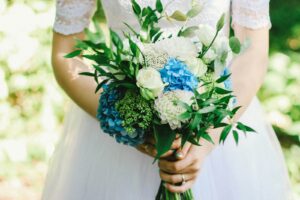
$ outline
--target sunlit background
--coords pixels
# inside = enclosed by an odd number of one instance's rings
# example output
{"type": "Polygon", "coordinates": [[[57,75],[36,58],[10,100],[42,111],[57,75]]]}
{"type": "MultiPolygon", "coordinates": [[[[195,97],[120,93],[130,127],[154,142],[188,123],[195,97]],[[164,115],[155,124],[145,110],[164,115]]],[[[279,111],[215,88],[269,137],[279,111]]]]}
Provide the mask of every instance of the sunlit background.
{"type": "MultiPolygon", "coordinates": [[[[47,170],[48,161],[53,152],[55,144],[60,135],[67,102],[67,97],[58,86],[54,79],[50,64],[51,28],[54,18],[55,9],[53,1],[45,0],[0,0],[0,200],[34,200],[39,199],[47,170]]],[[[270,68],[263,87],[259,95],[267,114],[268,119],[273,125],[277,133],[283,148],[296,199],[300,199],[300,147],[299,143],[300,129],[300,17],[300,0],[281,1],[277,0],[271,0],[271,11],[273,27],[271,31],[270,68]]]]}

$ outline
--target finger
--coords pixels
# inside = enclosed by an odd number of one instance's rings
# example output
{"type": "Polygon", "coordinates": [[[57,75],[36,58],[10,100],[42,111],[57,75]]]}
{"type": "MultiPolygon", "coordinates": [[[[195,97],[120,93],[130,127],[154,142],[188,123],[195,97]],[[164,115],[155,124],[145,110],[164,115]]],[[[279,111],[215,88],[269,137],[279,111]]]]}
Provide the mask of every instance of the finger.
{"type": "Polygon", "coordinates": [[[153,157],[154,157],[158,154],[157,153],[155,146],[154,146],[151,144],[147,144],[144,146],[146,153],[147,151],[147,154],[153,157]]]}
{"type": "Polygon", "coordinates": [[[175,154],[176,158],[179,160],[180,160],[184,159],[187,154],[187,153],[189,150],[191,146],[191,145],[192,144],[187,142],[183,147],[183,148],[178,149],[175,154]]]}
{"type": "Polygon", "coordinates": [[[195,160],[192,155],[187,154],[187,155],[184,159],[180,160],[173,161],[164,159],[159,160],[158,165],[160,169],[168,173],[174,174],[178,173],[195,162],[195,160]]]}
{"type": "Polygon", "coordinates": [[[185,174],[190,173],[196,173],[198,174],[200,172],[201,168],[201,164],[198,163],[198,162],[194,162],[196,163],[193,163],[187,167],[177,173],[185,174]]]}
{"type": "Polygon", "coordinates": [[[175,150],[173,149],[179,149],[181,146],[181,138],[178,138],[174,140],[172,144],[171,149],[175,150]]]}
{"type": "Polygon", "coordinates": [[[160,174],[161,180],[162,180],[166,182],[174,185],[175,184],[182,183],[184,181],[188,181],[196,178],[197,177],[197,173],[183,174],[172,174],[164,173],[166,172],[160,170],[160,174]]]}
{"type": "Polygon", "coordinates": [[[174,155],[174,150],[170,150],[168,151],[160,157],[162,159],[170,157],[174,155]]]}
{"type": "Polygon", "coordinates": [[[179,186],[174,185],[167,183],[164,184],[164,185],[166,188],[167,189],[171,192],[176,193],[182,193],[186,191],[191,188],[192,188],[193,184],[195,183],[195,179],[188,181],[185,183],[179,186]]]}
{"type": "Polygon", "coordinates": [[[143,153],[148,155],[152,157],[155,157],[157,153],[157,152],[154,146],[150,144],[143,144],[141,145],[140,145],[136,147],[137,149],[138,150],[143,153]]]}

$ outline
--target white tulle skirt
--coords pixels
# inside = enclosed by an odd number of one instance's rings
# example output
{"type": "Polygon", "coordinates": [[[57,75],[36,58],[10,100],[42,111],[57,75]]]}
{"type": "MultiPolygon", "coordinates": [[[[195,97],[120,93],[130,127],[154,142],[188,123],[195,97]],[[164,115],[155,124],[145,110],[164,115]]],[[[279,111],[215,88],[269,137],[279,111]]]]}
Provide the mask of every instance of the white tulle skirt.
{"type": "MultiPolygon", "coordinates": [[[[101,132],[98,122],[87,114],[76,105],[73,105],[66,119],[64,132],[50,161],[50,166],[45,185],[42,200],[154,200],[160,181],[157,164],[152,165],[153,159],[139,152],[133,148],[116,143],[113,138],[101,132]]],[[[290,191],[288,176],[278,141],[271,127],[265,120],[258,100],[255,98],[240,120],[254,128],[258,133],[245,136],[241,132],[240,143],[236,146],[231,136],[224,144],[219,146],[206,158],[196,183],[193,188],[194,195],[196,200],[284,200],[289,199],[290,191]]]]}

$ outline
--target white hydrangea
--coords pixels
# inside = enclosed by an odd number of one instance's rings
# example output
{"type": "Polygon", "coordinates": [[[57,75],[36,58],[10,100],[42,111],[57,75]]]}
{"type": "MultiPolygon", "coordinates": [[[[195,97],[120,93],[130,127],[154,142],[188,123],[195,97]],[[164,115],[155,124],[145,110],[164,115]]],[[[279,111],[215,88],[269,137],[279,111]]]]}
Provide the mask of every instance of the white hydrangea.
{"type": "Polygon", "coordinates": [[[168,123],[173,130],[180,128],[181,128],[181,123],[187,122],[185,121],[187,120],[183,120],[177,119],[179,115],[186,111],[181,105],[173,103],[175,102],[173,101],[179,100],[186,103],[190,105],[192,104],[192,97],[194,96],[193,92],[180,90],[175,90],[173,91],[169,91],[159,96],[155,101],[155,108],[158,113],[161,120],[161,123],[166,124],[168,123]]]}
{"type": "Polygon", "coordinates": [[[169,57],[173,57],[176,58],[182,56],[188,56],[197,57],[198,53],[198,50],[196,46],[190,39],[181,37],[173,37],[175,38],[170,38],[159,41],[154,44],[156,48],[156,49],[160,49],[168,53],[169,57]]]}
{"type": "Polygon", "coordinates": [[[143,63],[143,59],[145,58],[145,61],[148,67],[153,67],[151,68],[159,69],[163,68],[167,61],[169,57],[168,53],[165,51],[159,48],[157,48],[157,46],[153,44],[144,44],[142,48],[142,53],[143,51],[144,58],[142,57],[140,62],[143,63]]]}

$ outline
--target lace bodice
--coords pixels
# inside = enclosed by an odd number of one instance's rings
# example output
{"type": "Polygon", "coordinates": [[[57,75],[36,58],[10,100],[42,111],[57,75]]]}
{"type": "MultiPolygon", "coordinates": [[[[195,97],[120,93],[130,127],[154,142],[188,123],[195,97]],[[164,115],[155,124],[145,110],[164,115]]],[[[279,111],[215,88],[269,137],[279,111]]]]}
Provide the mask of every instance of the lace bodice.
{"type": "MultiPolygon", "coordinates": [[[[206,23],[214,26],[222,13],[227,13],[227,22],[231,14],[232,18],[232,25],[236,24],[253,29],[258,29],[264,27],[270,27],[269,8],[269,0],[196,0],[203,4],[203,9],[199,15],[191,20],[189,25],[194,25],[206,23]]],[[[54,27],[54,31],[66,35],[72,34],[80,32],[89,25],[90,20],[96,8],[96,0],[57,0],[57,4],[56,17],[54,27]]],[[[131,0],[102,0],[102,3],[109,26],[116,30],[121,30],[125,28],[123,21],[134,26],[137,23],[131,9],[131,0]]],[[[166,11],[170,15],[174,10],[179,10],[184,12],[190,9],[190,3],[192,0],[181,1],[183,0],[162,0],[163,5],[169,4],[166,11]]],[[[143,6],[155,4],[155,0],[137,0],[138,3],[143,6]]],[[[163,26],[169,27],[176,26],[174,23],[165,22],[163,26]]],[[[223,30],[228,31],[228,27],[223,30]]]]}

